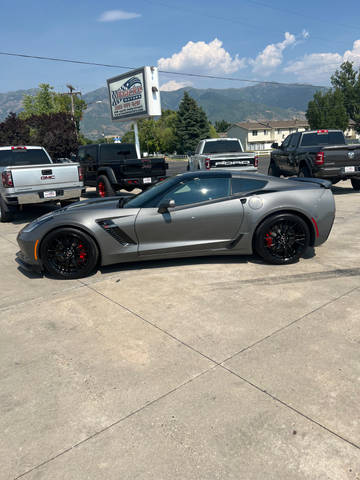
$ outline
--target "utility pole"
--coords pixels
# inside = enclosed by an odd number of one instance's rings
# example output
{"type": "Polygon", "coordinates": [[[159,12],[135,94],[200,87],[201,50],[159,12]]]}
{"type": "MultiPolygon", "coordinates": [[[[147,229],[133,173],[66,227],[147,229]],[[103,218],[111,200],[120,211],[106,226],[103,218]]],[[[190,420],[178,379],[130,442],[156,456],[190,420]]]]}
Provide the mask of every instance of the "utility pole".
{"type": "Polygon", "coordinates": [[[77,136],[78,135],[76,126],[75,117],[75,111],[74,96],[77,95],[81,95],[81,92],[79,91],[75,91],[75,89],[72,85],[68,84],[66,86],[69,90],[69,92],[63,93],[61,94],[64,95],[70,95],[71,101],[71,114],[75,129],[76,135],[77,136]]]}

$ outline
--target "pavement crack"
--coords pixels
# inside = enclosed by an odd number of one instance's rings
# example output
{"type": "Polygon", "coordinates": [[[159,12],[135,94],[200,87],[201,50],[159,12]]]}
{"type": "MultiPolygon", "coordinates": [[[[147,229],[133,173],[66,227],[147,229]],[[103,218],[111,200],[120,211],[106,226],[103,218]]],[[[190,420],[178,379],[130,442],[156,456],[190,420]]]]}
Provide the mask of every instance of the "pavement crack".
{"type": "Polygon", "coordinates": [[[360,287],[356,287],[352,289],[339,296],[334,299],[332,299],[309,312],[305,314],[285,325],[275,330],[266,336],[260,339],[252,344],[245,347],[239,351],[235,353],[219,363],[221,366],[225,363],[231,360],[237,356],[271,338],[281,332],[287,329],[297,323],[316,312],[322,309],[344,297],[359,289],[360,287]]]}
{"type": "Polygon", "coordinates": [[[253,388],[261,392],[275,401],[286,407],[307,420],[312,423],[334,436],[352,446],[359,450],[360,450],[360,445],[359,445],[352,441],[339,434],[307,415],[284,401],[247,379],[243,377],[229,368],[223,365],[220,365],[221,368],[240,379],[253,388]]]}
{"type": "Polygon", "coordinates": [[[19,475],[13,478],[17,480],[50,463],[60,457],[68,453],[72,450],[78,447],[100,435],[130,418],[158,402],[199,378],[218,366],[215,364],[179,385],[153,400],[124,416],[114,422],[99,430],[94,433],[86,438],[65,449],[52,457],[35,466],[19,475]]]}

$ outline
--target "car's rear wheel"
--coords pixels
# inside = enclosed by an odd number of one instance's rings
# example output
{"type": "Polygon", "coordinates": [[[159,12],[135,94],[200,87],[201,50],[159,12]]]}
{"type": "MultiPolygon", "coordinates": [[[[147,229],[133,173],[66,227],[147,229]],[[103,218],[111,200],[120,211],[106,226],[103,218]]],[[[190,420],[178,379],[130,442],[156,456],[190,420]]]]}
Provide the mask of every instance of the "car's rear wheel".
{"type": "Polygon", "coordinates": [[[63,227],[48,234],[42,242],[40,250],[40,255],[45,271],[52,276],[61,279],[73,279],[85,277],[91,273],[98,264],[99,254],[98,248],[95,242],[90,236],[83,232],[74,228],[67,228],[63,227]]]}
{"type": "Polygon", "coordinates": [[[16,207],[7,205],[5,201],[0,197],[0,222],[10,222],[13,218],[13,216],[16,210],[16,207]]]}
{"type": "Polygon", "coordinates": [[[278,168],[274,162],[272,161],[271,160],[268,171],[268,175],[276,177],[280,177],[280,172],[278,168]]]}
{"type": "Polygon", "coordinates": [[[96,190],[98,196],[103,197],[101,198],[115,196],[115,192],[108,178],[104,175],[100,175],[97,179],[97,183],[96,190]]]}
{"type": "Polygon", "coordinates": [[[256,253],[266,261],[273,264],[289,264],[297,262],[309,246],[310,238],[310,234],[309,229],[305,221],[300,217],[294,214],[276,214],[266,219],[258,228],[255,234],[254,247],[256,253]]]}
{"type": "Polygon", "coordinates": [[[359,191],[360,189],[360,179],[353,178],[352,180],[351,178],[351,183],[353,188],[355,191],[359,191]]]}

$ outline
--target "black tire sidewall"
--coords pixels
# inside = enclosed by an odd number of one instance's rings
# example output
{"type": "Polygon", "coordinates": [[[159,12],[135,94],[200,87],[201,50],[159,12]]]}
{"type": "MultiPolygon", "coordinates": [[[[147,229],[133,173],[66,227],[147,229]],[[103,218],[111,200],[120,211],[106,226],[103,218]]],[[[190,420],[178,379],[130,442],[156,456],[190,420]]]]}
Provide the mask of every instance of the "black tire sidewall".
{"type": "Polygon", "coordinates": [[[108,178],[104,175],[100,175],[97,179],[96,186],[96,192],[99,197],[100,195],[99,196],[98,186],[101,181],[104,184],[105,188],[105,197],[110,197],[115,196],[115,192],[108,178]]]}
{"type": "Polygon", "coordinates": [[[8,206],[3,198],[0,197],[0,222],[5,223],[5,222],[9,222],[12,220],[14,211],[15,210],[14,207],[12,207],[8,206]]]}
{"type": "Polygon", "coordinates": [[[352,179],[351,178],[351,183],[353,188],[355,191],[359,191],[360,189],[360,179],[356,178],[352,179]]]}
{"type": "Polygon", "coordinates": [[[273,161],[271,161],[268,170],[268,174],[269,176],[280,177],[280,173],[276,165],[273,161]]]}
{"type": "Polygon", "coordinates": [[[42,241],[40,247],[40,257],[43,267],[48,274],[52,277],[60,279],[76,279],[86,277],[95,270],[99,260],[99,251],[97,245],[90,235],[78,229],[69,227],[62,227],[64,228],[59,228],[47,234],[45,238],[42,241]],[[64,275],[59,273],[51,264],[47,259],[47,255],[46,253],[49,242],[53,240],[57,235],[66,233],[73,234],[79,238],[88,243],[90,250],[89,256],[90,260],[88,264],[80,273],[76,272],[64,275]]]}
{"type": "Polygon", "coordinates": [[[305,252],[309,245],[310,241],[310,232],[307,223],[298,215],[290,213],[279,213],[271,216],[266,219],[260,224],[255,233],[254,240],[254,252],[267,262],[273,264],[282,265],[296,263],[305,252]],[[273,224],[282,220],[298,221],[303,227],[306,234],[305,246],[299,251],[297,255],[293,258],[285,260],[285,261],[273,256],[270,252],[264,245],[264,237],[266,233],[273,224]]]}

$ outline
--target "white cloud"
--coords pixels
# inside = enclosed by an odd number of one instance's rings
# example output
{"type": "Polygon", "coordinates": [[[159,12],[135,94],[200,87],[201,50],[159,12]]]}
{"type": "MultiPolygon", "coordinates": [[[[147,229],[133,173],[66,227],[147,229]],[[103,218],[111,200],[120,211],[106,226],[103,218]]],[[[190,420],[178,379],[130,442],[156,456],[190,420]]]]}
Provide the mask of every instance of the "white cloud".
{"type": "Polygon", "coordinates": [[[126,20],[136,18],[141,16],[140,14],[128,12],[121,10],[109,10],[102,13],[99,18],[98,21],[105,22],[109,22],[121,20],[126,20]]]}
{"type": "Polygon", "coordinates": [[[160,88],[161,91],[174,91],[187,86],[191,86],[194,85],[190,82],[184,81],[185,82],[180,82],[172,80],[171,80],[162,85],[160,88]]]}
{"type": "Polygon", "coordinates": [[[309,82],[328,82],[330,77],[341,64],[345,61],[349,61],[354,62],[355,67],[360,67],[360,40],[356,40],[353,44],[353,50],[348,50],[342,55],[338,53],[315,53],[306,55],[299,60],[290,63],[284,70],[284,72],[296,75],[298,80],[309,82]]]}
{"type": "MultiPolygon", "coordinates": [[[[273,72],[283,61],[283,52],[287,47],[296,43],[296,36],[287,32],[285,34],[285,39],[281,42],[276,43],[267,45],[261,53],[254,59],[249,59],[249,63],[252,67],[252,71],[266,76],[273,72]]],[[[306,40],[308,32],[303,31],[302,37],[306,40]]]]}
{"type": "Polygon", "coordinates": [[[165,70],[182,71],[190,71],[198,73],[217,74],[227,74],[232,73],[245,66],[247,60],[241,59],[237,55],[233,58],[222,46],[222,42],[216,38],[208,44],[204,41],[194,42],[190,41],[182,48],[180,52],[174,54],[168,58],[160,58],[158,61],[159,68],[165,70]]]}

